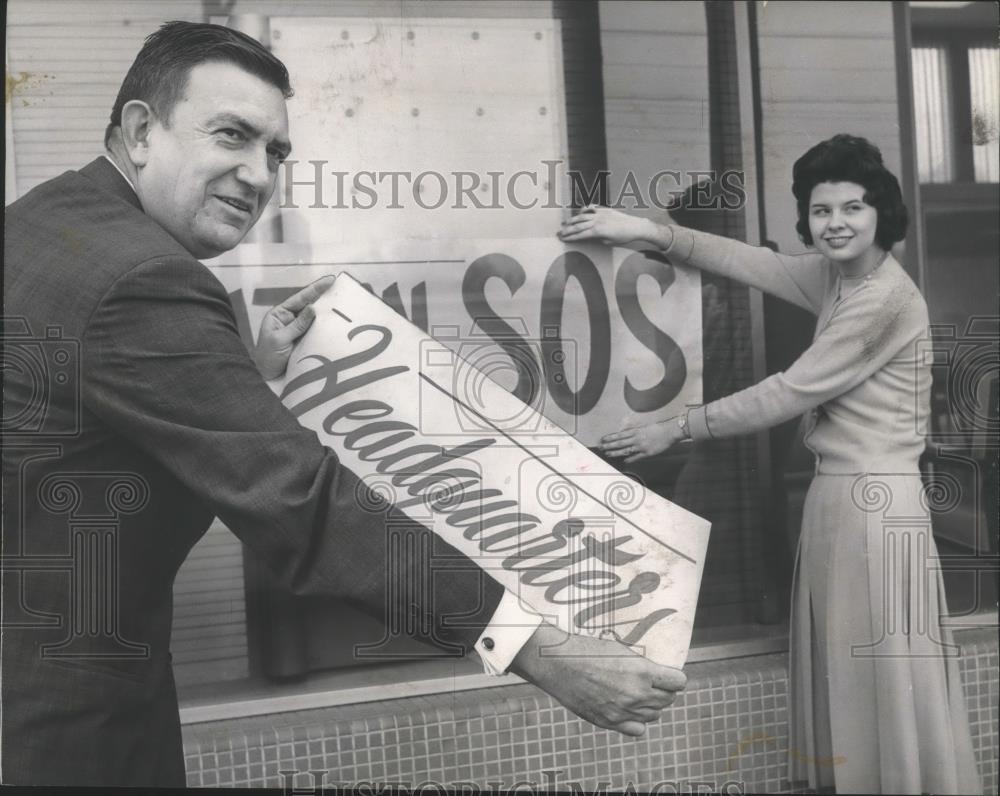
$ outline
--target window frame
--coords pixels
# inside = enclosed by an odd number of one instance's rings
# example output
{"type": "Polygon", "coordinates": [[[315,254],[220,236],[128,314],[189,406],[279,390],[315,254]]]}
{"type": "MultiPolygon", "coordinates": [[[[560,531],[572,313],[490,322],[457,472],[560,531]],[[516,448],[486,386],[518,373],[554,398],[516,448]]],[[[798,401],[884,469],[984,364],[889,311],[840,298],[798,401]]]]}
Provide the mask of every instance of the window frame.
{"type": "Polygon", "coordinates": [[[953,167],[953,179],[945,183],[919,183],[922,190],[931,185],[957,184],[968,185],[992,185],[996,183],[977,183],[974,172],[971,82],[968,52],[974,47],[997,47],[997,42],[989,30],[944,27],[924,28],[915,17],[913,25],[911,50],[917,48],[939,48],[944,50],[947,63],[949,102],[947,106],[948,124],[952,129],[951,152],[953,167]]]}

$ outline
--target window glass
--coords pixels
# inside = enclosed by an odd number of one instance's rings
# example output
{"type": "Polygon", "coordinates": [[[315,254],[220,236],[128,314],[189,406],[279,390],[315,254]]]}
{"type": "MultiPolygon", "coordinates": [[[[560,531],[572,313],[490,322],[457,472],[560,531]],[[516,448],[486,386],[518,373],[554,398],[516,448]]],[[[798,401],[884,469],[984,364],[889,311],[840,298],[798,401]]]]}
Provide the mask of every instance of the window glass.
{"type": "Polygon", "coordinates": [[[944,47],[919,47],[913,49],[913,86],[916,124],[916,141],[919,182],[924,183],[950,182],[953,178],[952,132],[949,118],[950,97],[947,53],[944,47]]]}
{"type": "Polygon", "coordinates": [[[998,146],[998,128],[1000,124],[1000,49],[993,47],[975,47],[968,50],[970,81],[974,180],[978,182],[1000,182],[1000,150],[998,146]]]}

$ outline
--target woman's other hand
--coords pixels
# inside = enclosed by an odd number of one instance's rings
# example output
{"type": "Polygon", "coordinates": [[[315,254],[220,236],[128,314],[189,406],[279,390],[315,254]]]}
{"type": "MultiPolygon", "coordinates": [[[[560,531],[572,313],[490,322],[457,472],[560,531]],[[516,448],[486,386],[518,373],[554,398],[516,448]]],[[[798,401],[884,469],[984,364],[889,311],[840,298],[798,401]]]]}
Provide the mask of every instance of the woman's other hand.
{"type": "Polygon", "coordinates": [[[602,437],[600,447],[605,454],[613,458],[624,458],[624,462],[628,463],[660,453],[667,450],[677,443],[688,438],[678,422],[676,417],[664,421],[637,427],[627,427],[619,431],[602,437]]]}
{"type": "Polygon", "coordinates": [[[288,359],[296,341],[309,329],[315,317],[315,311],[312,305],[334,282],[335,276],[326,276],[315,281],[267,312],[262,321],[252,358],[265,380],[271,380],[284,375],[288,359]]]}
{"type": "Polygon", "coordinates": [[[653,240],[653,223],[644,218],[630,215],[605,207],[589,205],[562,224],[558,236],[566,242],[593,240],[598,240],[607,245],[620,245],[636,240],[653,240]]]}

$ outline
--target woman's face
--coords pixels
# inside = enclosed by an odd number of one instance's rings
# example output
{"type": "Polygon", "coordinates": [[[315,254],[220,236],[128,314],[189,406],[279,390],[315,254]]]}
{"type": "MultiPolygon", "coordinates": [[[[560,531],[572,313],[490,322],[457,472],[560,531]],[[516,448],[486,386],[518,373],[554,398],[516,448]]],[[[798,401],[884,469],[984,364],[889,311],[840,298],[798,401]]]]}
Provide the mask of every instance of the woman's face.
{"type": "Polygon", "coordinates": [[[868,260],[881,254],[881,248],[874,248],[878,217],[876,209],[864,201],[865,190],[863,186],[850,182],[824,182],[816,185],[811,192],[809,211],[809,226],[814,245],[824,256],[842,266],[844,270],[851,271],[854,267],[865,268],[868,260]]]}

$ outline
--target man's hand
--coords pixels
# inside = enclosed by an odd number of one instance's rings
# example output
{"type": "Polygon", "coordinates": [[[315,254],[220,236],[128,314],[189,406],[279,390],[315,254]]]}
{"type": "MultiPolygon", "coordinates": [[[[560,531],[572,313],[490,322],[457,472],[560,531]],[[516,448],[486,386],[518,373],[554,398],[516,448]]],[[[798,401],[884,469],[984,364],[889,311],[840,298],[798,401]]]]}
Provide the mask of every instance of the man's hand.
{"type": "Polygon", "coordinates": [[[334,282],[335,276],[325,276],[315,281],[280,304],[270,309],[263,318],[252,359],[265,380],[275,379],[284,374],[289,356],[295,343],[310,327],[315,317],[315,312],[312,305],[334,282]]]}
{"type": "Polygon", "coordinates": [[[661,711],[673,702],[677,692],[686,686],[686,676],[679,670],[658,665],[637,654],[617,642],[570,634],[543,622],[513,660],[511,670],[548,693],[570,711],[593,724],[631,736],[642,736],[646,730],[646,723],[658,720],[661,711]]]}

